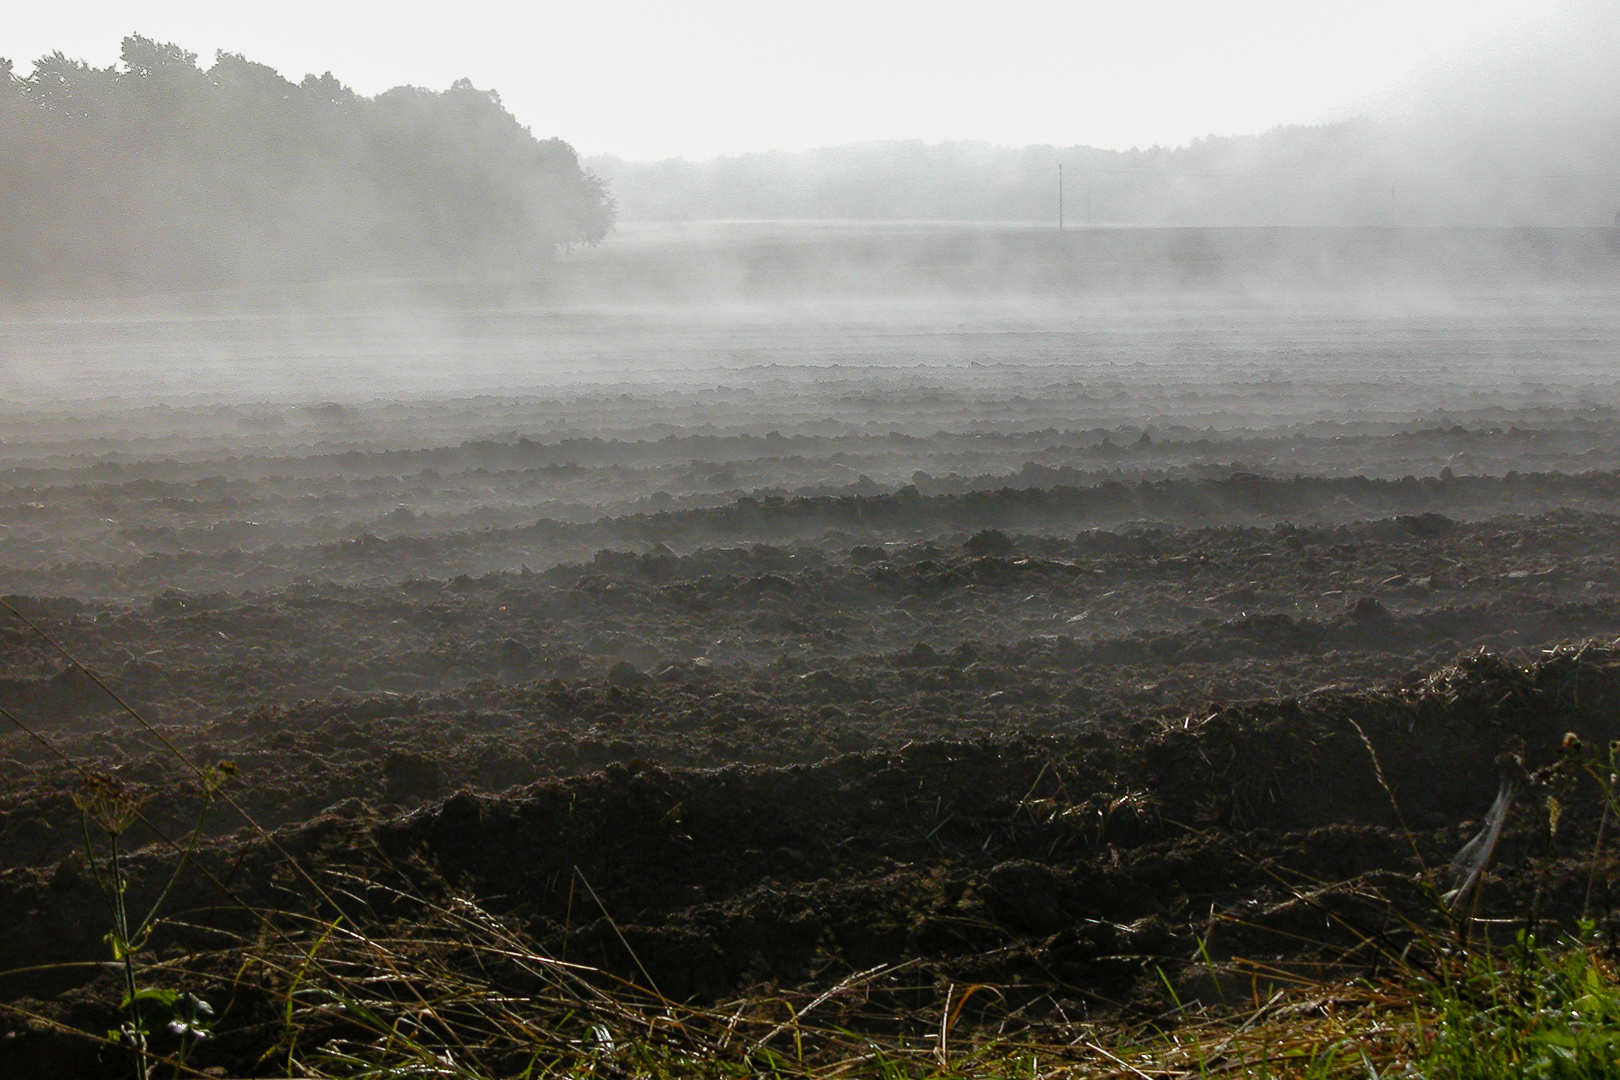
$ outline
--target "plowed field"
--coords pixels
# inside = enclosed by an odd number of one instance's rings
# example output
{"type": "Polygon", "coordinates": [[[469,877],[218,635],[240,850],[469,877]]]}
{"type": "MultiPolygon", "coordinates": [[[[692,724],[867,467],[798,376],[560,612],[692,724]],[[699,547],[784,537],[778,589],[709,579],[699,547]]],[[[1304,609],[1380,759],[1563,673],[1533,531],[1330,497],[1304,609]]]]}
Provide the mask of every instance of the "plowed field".
{"type": "MultiPolygon", "coordinates": [[[[1395,317],[1239,308],[1199,338],[1193,318],[1105,312],[1076,330],[1028,315],[929,336],[918,312],[887,330],[866,316],[816,336],[714,316],[681,339],[708,367],[662,366],[638,385],[624,360],[670,340],[667,326],[605,337],[597,315],[542,338],[543,369],[504,395],[492,386],[520,369],[506,345],[535,331],[496,320],[467,349],[483,398],[442,393],[421,366],[403,382],[251,397],[252,372],[233,367],[211,400],[142,401],[28,383],[0,420],[0,708],[0,1000],[10,1003],[0,1073],[35,1076],[120,1075],[125,1058],[50,1026],[115,1027],[120,976],[105,963],[105,904],[82,855],[81,772],[106,773],[140,795],[143,818],[124,835],[132,900],[154,901],[200,804],[193,765],[236,764],[149,948],[153,958],[216,950],[186,988],[216,1003],[217,1032],[192,1063],[272,1076],[258,1033],[276,1003],[246,989],[231,957],[265,912],[319,908],[288,862],[380,920],[417,918],[402,897],[469,896],[552,954],[686,1002],[722,1002],[765,991],[810,997],[874,972],[867,1022],[897,1003],[922,1009],[942,985],[995,985],[965,1016],[969,1025],[1146,1015],[1212,993],[1240,960],[1348,971],[1374,963],[1367,940],[1401,940],[1424,907],[1419,870],[1444,865],[1474,833],[1505,777],[1522,785],[1479,913],[1559,919],[1611,908],[1612,865],[1589,860],[1599,811],[1566,792],[1555,832],[1530,773],[1559,759],[1566,730],[1602,745],[1620,729],[1620,398],[1607,371],[1616,329],[1604,306],[1581,297],[1536,308],[1542,339],[1456,312],[1395,317]],[[591,378],[537,390],[579,340],[595,349],[591,378]],[[1116,365],[1136,343],[1146,367],[1116,365]]],[[[14,324],[7,356],[95,354],[118,328],[14,324]]],[[[358,339],[324,326],[307,331],[340,353],[358,339]]],[[[185,338],[217,342],[253,331],[233,323],[185,338]]]]}

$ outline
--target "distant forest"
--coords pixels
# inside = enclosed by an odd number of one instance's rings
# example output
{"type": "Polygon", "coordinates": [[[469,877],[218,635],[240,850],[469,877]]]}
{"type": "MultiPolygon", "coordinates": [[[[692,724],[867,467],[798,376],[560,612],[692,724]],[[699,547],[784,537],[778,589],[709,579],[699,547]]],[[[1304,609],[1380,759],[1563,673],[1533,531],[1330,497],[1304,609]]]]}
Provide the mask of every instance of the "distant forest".
{"type": "Polygon", "coordinates": [[[573,148],[559,139],[537,139],[502,107],[499,97],[461,80],[443,93],[403,86],[370,98],[356,95],[329,74],[292,83],[270,68],[233,54],[220,54],[207,70],[180,48],[133,35],[123,42],[121,64],[99,69],[54,52],[20,78],[0,59],[0,291],[16,295],[90,290],[119,292],[377,277],[524,275],[550,261],[558,246],[599,241],[612,225],[613,208],[604,183],[582,169],[573,148]]]}
{"type": "Polygon", "coordinates": [[[831,220],[1056,222],[1059,213],[1058,166],[1063,165],[1063,210],[1067,224],[1226,225],[1607,225],[1620,205],[1620,123],[1612,117],[1543,124],[1508,132],[1476,113],[1454,123],[1419,127],[1361,121],[1279,128],[1259,136],[1209,137],[1181,147],[1113,151],[1084,146],[1010,148],[975,142],[873,142],[795,152],[764,152],[700,161],[633,162],[607,156],[588,159],[586,164],[611,185],[623,221],[738,220],[831,220]]]}

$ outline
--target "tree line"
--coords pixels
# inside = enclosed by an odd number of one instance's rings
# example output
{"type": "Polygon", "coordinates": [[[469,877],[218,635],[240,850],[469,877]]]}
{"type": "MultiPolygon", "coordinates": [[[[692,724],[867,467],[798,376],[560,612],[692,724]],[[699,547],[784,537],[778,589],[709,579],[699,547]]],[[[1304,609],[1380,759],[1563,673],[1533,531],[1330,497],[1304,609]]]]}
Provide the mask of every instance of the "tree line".
{"type": "Polygon", "coordinates": [[[1348,225],[1352,226],[1527,225],[1608,225],[1620,204],[1620,115],[1562,117],[1514,127],[1481,110],[1454,122],[1394,123],[1358,119],[1327,124],[1286,126],[1250,136],[1210,136],[1182,146],[1115,150],[1084,146],[998,146],[983,142],[884,141],[788,152],[768,151],[704,160],[631,161],[603,155],[585,163],[612,184],[621,218],[626,221],[765,220],[1001,221],[1056,225],[1060,210],[1059,166],[1063,167],[1061,207],[1067,225],[1348,225]]]}
{"type": "Polygon", "coordinates": [[[443,92],[401,86],[370,98],[353,93],[329,73],[293,83],[266,65],[224,52],[205,70],[192,52],[133,35],[122,42],[121,63],[100,69],[56,52],[39,59],[26,77],[0,59],[0,290],[28,295],[84,290],[112,292],[361,278],[526,275],[548,262],[559,246],[600,241],[612,224],[614,207],[603,182],[582,168],[574,149],[558,138],[538,139],[504,109],[497,94],[459,81],[443,92]]]}

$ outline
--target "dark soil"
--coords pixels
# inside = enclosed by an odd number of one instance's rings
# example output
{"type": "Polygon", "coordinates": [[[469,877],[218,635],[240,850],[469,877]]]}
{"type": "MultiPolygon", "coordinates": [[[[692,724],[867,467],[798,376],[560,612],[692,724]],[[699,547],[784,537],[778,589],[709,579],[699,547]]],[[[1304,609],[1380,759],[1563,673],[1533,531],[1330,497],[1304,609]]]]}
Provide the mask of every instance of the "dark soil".
{"type": "MultiPolygon", "coordinates": [[[[356,455],[134,463],[92,484],[63,461],[15,468],[5,497],[39,538],[0,541],[10,614],[0,627],[0,827],[0,999],[32,1014],[104,1031],[119,991],[105,961],[103,901],[83,866],[75,768],[108,773],[142,793],[146,820],[130,831],[132,897],[150,899],[199,803],[190,762],[238,767],[175,894],[151,955],[223,948],[204,996],[230,1001],[231,934],[253,934],[255,909],[322,912],[288,857],[321,881],[347,870],[376,885],[342,892],[375,919],[409,921],[413,903],[381,889],[472,896],[555,953],[699,1002],[776,988],[811,990],[876,966],[911,961],[916,978],[1002,986],[999,1014],[1109,1016],[1164,1009],[1163,973],[1186,995],[1210,994],[1206,961],[1373,965],[1434,913],[1417,882],[1467,842],[1506,775],[1522,789],[1484,904],[1487,915],[1557,919],[1611,908],[1612,866],[1589,866],[1598,809],[1566,783],[1555,834],[1529,772],[1558,761],[1566,730],[1597,746],[1619,736],[1620,616],[1620,473],[1440,471],[1457,454],[1524,464],[1530,446],[1570,458],[1592,432],[1568,421],[1539,431],[1430,428],[1335,446],[1336,437],[1062,443],[1010,471],[793,492],[793,448],[762,438],[694,445],[518,443],[356,455]],[[477,523],[477,514],[525,484],[600,484],[615,469],[630,503],[532,521],[536,498],[477,523]],[[1263,476],[1229,463],[1424,459],[1427,476],[1263,476]],[[683,454],[691,477],[747,474],[754,492],[655,493],[683,454]],[[397,505],[403,485],[425,492],[454,468],[459,490],[415,510],[397,505]],[[1099,464],[1123,454],[1141,474],[1122,479],[1099,464]]],[[[0,1040],[0,1065],[16,1075],[114,1075],[119,1066],[34,1019],[0,1040]]],[[[245,1069],[263,1002],[244,995],[225,1011],[211,1060],[245,1069]]],[[[960,452],[968,437],[940,436],[923,448],[870,439],[865,449],[891,463],[960,452]]],[[[1000,466],[1031,449],[1009,435],[985,452],[1000,466]]]]}

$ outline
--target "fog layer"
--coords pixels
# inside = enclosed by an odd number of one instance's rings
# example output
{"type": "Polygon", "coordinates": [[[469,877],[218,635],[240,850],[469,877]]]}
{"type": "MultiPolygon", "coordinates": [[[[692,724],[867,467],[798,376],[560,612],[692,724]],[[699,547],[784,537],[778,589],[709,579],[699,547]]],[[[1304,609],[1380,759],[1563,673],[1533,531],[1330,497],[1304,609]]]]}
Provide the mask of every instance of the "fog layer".
{"type": "Polygon", "coordinates": [[[626,221],[721,219],[842,219],[1058,222],[1060,164],[1064,170],[1063,206],[1067,224],[1265,225],[1588,225],[1608,223],[1620,203],[1620,124],[1612,117],[1572,118],[1558,136],[1529,124],[1506,129],[1471,111],[1465,125],[1438,141],[1429,127],[1358,120],[1325,125],[1285,127],[1254,137],[1210,137],[1184,147],[1121,151],[1044,145],[1010,148],[981,143],[882,142],[797,152],[766,152],[702,161],[630,162],[608,156],[589,159],[588,166],[611,183],[626,221]]]}
{"type": "MultiPolygon", "coordinates": [[[[798,152],[761,152],[701,161],[632,162],[605,155],[587,163],[612,184],[624,220],[817,219],[998,221],[1056,223],[1059,211],[1058,168],[1064,168],[1064,211],[1068,224],[1232,225],[1583,226],[1610,224],[1620,204],[1620,16],[1612,5],[1573,3],[1542,40],[1504,43],[1432,73],[1400,94],[1368,105],[1367,116],[1311,126],[1285,126],[1258,135],[1212,135],[1183,146],[1114,150],[1082,145],[999,146],[988,142],[871,142],[798,152]]],[[[1076,101],[1076,116],[1108,108],[1106,103],[1076,101]]]]}

